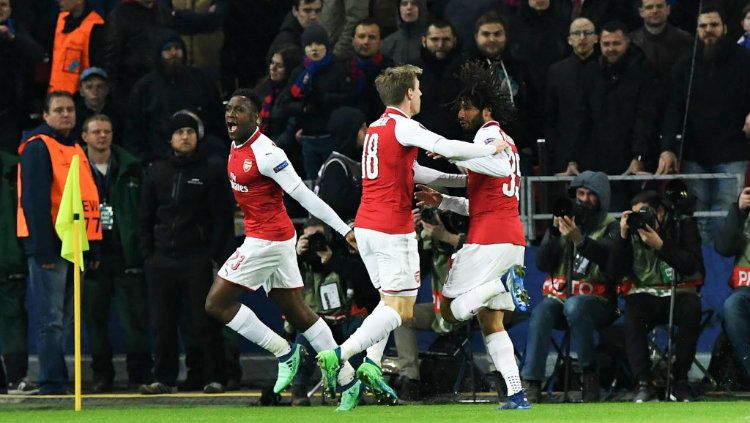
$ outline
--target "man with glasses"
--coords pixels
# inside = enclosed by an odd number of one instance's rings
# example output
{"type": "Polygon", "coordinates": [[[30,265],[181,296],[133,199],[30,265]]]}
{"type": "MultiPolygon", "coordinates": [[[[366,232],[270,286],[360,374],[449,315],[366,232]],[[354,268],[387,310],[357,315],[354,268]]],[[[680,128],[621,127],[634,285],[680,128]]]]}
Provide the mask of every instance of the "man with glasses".
{"type": "Polygon", "coordinates": [[[573,51],[569,57],[551,65],[548,72],[545,105],[545,133],[550,153],[549,173],[573,176],[578,174],[578,162],[569,160],[571,149],[570,138],[571,124],[574,112],[577,108],[580,95],[580,80],[581,72],[585,65],[594,60],[599,56],[596,46],[598,39],[594,24],[588,18],[578,18],[571,23],[567,40],[573,51]]]}
{"type": "Polygon", "coordinates": [[[322,0],[294,0],[292,3],[292,9],[284,19],[279,29],[278,33],[271,44],[268,51],[278,51],[280,47],[286,44],[290,44],[302,47],[300,42],[302,31],[312,24],[320,24],[321,15],[323,7],[322,0]]]}
{"type": "Polygon", "coordinates": [[[674,64],[692,45],[693,39],[690,34],[672,25],[667,22],[671,9],[666,0],[639,0],[638,10],[644,25],[630,34],[631,41],[643,51],[648,61],[652,63],[664,82],[668,82],[671,69],[674,64]]]}

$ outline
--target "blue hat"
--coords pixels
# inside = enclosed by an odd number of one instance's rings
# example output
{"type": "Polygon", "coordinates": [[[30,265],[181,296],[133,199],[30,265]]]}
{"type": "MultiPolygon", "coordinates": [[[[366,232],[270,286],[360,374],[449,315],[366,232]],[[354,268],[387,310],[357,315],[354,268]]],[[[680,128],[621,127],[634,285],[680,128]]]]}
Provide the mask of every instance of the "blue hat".
{"type": "Polygon", "coordinates": [[[97,76],[107,81],[108,77],[107,73],[104,69],[97,67],[89,67],[82,72],[80,76],[80,81],[82,82],[89,78],[93,76],[97,76]]]}

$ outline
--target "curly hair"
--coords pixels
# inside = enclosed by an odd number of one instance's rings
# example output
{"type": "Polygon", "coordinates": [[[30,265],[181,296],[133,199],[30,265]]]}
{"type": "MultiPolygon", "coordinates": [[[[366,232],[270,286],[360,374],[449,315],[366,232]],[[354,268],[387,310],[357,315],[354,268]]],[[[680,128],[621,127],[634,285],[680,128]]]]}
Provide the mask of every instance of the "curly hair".
{"type": "Polygon", "coordinates": [[[461,66],[457,76],[461,82],[462,88],[453,102],[453,107],[457,109],[465,104],[470,104],[481,110],[486,107],[490,109],[492,117],[503,125],[509,123],[514,119],[516,111],[510,96],[509,87],[497,77],[498,69],[495,64],[487,65],[478,60],[467,62],[461,66]]]}

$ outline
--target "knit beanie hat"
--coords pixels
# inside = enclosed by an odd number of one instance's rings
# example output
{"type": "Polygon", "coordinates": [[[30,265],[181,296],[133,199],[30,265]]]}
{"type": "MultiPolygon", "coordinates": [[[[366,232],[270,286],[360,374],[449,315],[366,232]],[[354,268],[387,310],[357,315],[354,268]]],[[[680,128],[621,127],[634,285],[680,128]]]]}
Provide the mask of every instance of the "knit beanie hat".
{"type": "Polygon", "coordinates": [[[199,123],[194,117],[189,114],[185,113],[176,113],[170,120],[168,124],[168,133],[171,138],[172,134],[180,129],[188,127],[193,128],[197,135],[199,132],[199,123]]]}
{"type": "Polygon", "coordinates": [[[301,36],[301,44],[303,48],[315,42],[325,45],[327,49],[330,48],[330,41],[328,35],[326,31],[321,25],[317,24],[310,24],[304,31],[301,36]]]}

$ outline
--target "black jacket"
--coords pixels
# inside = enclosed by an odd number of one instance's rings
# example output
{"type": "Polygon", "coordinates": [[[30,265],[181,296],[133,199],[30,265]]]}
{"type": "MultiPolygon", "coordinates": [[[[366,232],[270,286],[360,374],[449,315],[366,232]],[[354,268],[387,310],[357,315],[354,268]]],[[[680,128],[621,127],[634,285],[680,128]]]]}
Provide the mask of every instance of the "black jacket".
{"type": "Polygon", "coordinates": [[[269,52],[274,51],[278,51],[280,47],[289,44],[302,47],[300,39],[304,29],[300,24],[296,17],[294,17],[291,10],[284,18],[276,36],[271,43],[268,49],[269,52]]]}
{"type": "Polygon", "coordinates": [[[584,68],[589,62],[596,61],[598,57],[597,48],[587,58],[582,60],[574,54],[550,66],[547,76],[544,118],[544,131],[549,160],[549,166],[548,173],[552,174],[564,171],[571,156],[571,151],[574,144],[572,140],[574,126],[573,124],[579,105],[582,87],[581,82],[581,77],[584,68]]]}
{"type": "Polygon", "coordinates": [[[0,26],[6,26],[15,33],[15,40],[0,39],[0,81],[0,114],[6,113],[10,108],[17,114],[29,111],[31,104],[31,96],[29,92],[34,65],[44,59],[45,53],[41,45],[35,41],[15,19],[10,18],[4,22],[0,22],[0,26]]]}
{"type": "Polygon", "coordinates": [[[728,214],[714,242],[716,251],[720,254],[727,257],[734,257],[744,253],[748,240],[744,233],[744,228],[748,215],[748,211],[739,210],[738,203],[733,203],[728,212],[728,214]]]}
{"type": "Polygon", "coordinates": [[[149,258],[155,253],[173,257],[189,255],[199,255],[211,257],[218,263],[223,262],[231,252],[231,245],[233,233],[233,214],[231,194],[225,171],[222,167],[209,163],[200,149],[191,156],[183,157],[171,155],[167,159],[154,162],[148,169],[142,188],[139,218],[140,239],[144,258],[149,258]]]}
{"type": "MultiPolygon", "coordinates": [[[[679,275],[691,275],[697,273],[705,274],[700,234],[695,219],[687,218],[681,222],[679,233],[675,234],[672,229],[660,230],[659,233],[663,241],[662,249],[657,252],[657,256],[674,269],[679,275]]],[[[630,237],[624,239],[618,234],[615,238],[607,266],[606,273],[616,280],[631,274],[633,267],[633,247],[630,237]]]]}
{"type": "MultiPolygon", "coordinates": [[[[704,61],[700,44],[696,60],[686,129],[684,139],[684,159],[708,165],[750,159],[750,150],[747,139],[742,131],[746,116],[750,113],[750,52],[724,37],[721,51],[713,61],[704,61]]],[[[675,141],[677,135],[681,133],[686,102],[686,89],[690,73],[691,54],[687,54],[674,67],[663,127],[662,149],[678,152],[679,148],[675,141]]]]}
{"type": "Polygon", "coordinates": [[[462,60],[459,48],[457,45],[444,60],[439,60],[424,47],[421,51],[421,62],[416,65],[423,69],[423,74],[419,77],[422,94],[421,112],[415,118],[428,129],[450,139],[460,139],[463,134],[457,119],[456,113],[451,104],[453,100],[444,96],[445,81],[449,76],[449,70],[457,69],[458,62],[462,60]]]}
{"type": "Polygon", "coordinates": [[[652,63],[664,83],[668,83],[672,68],[679,58],[685,54],[693,46],[693,37],[686,32],[671,25],[667,24],[663,32],[657,35],[652,34],[642,27],[630,33],[631,41],[643,51],[648,61],[652,63]]]}
{"type": "MultiPolygon", "coordinates": [[[[598,30],[606,23],[612,21],[620,21],[626,24],[630,29],[634,29],[641,25],[642,21],[638,15],[636,5],[634,0],[586,0],[582,2],[581,11],[581,16],[587,18],[592,21],[598,30]]],[[[572,17],[572,2],[569,0],[552,2],[557,8],[557,12],[563,16],[572,17]]]]}
{"type": "Polygon", "coordinates": [[[582,90],[581,101],[573,123],[574,127],[572,139],[574,143],[567,161],[577,161],[581,169],[602,171],[608,174],[619,174],[625,171],[634,157],[642,154],[645,160],[656,157],[657,127],[663,97],[661,85],[655,72],[646,64],[645,57],[637,48],[631,45],[623,58],[616,65],[609,65],[603,57],[586,65],[580,79],[585,82],[582,90]]]}
{"type": "Polygon", "coordinates": [[[354,83],[352,80],[352,66],[353,57],[344,62],[344,66],[347,74],[347,82],[352,84],[349,99],[347,104],[357,108],[363,112],[367,118],[368,124],[378,119],[384,111],[385,107],[380,99],[374,83],[376,77],[385,69],[395,65],[393,61],[385,55],[381,64],[377,69],[369,69],[364,72],[364,76],[365,80],[363,92],[359,94],[354,88],[354,83]]]}

